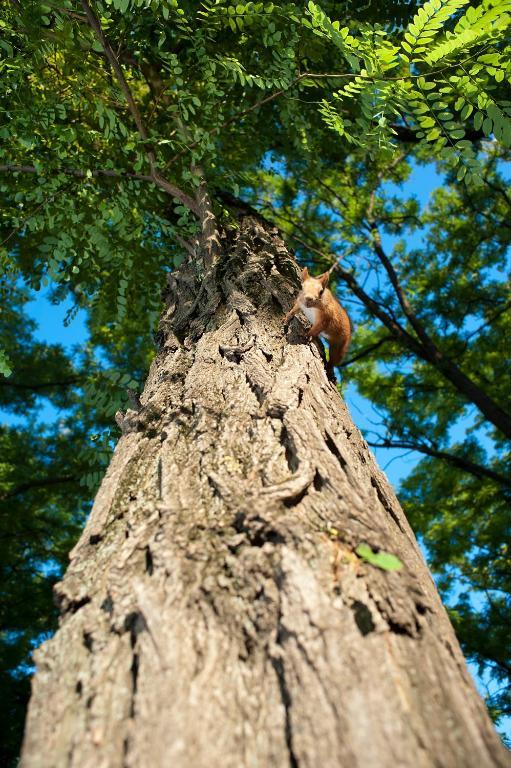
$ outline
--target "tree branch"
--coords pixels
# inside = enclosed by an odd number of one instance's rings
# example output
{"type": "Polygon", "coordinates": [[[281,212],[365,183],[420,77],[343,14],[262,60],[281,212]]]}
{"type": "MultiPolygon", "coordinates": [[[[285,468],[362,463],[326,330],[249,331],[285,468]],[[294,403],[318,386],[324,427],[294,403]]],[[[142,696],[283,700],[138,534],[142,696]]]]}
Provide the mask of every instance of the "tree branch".
{"type": "MultiPolygon", "coordinates": [[[[147,143],[149,138],[137,105],[133,97],[118,60],[106,38],[101,27],[100,23],[92,9],[86,0],[80,0],[88,21],[103,49],[113,69],[125,97],[141,138],[147,143]]],[[[153,151],[146,147],[146,151],[152,172],[155,170],[155,159],[153,151]]]]}
{"type": "MultiPolygon", "coordinates": [[[[288,86],[277,91],[263,98],[249,107],[237,113],[222,124],[223,125],[217,126],[206,133],[205,136],[220,132],[233,123],[267,103],[279,97],[285,93],[298,82],[302,79],[308,76],[306,72],[294,78],[288,86]]],[[[178,160],[182,155],[196,147],[202,140],[202,138],[193,142],[185,147],[173,156],[165,165],[165,169],[178,160]]]]}
{"type": "Polygon", "coordinates": [[[144,143],[146,155],[151,169],[151,176],[155,184],[172,196],[178,199],[195,214],[199,215],[196,201],[162,176],[158,170],[154,151],[149,144],[149,136],[136,103],[134,99],[119,62],[104,34],[99,21],[89,4],[86,0],[80,0],[89,23],[105,53],[117,78],[120,87],[124,95],[140,136],[144,143]]]}
{"type": "MultiPolygon", "coordinates": [[[[108,169],[98,169],[89,172],[94,177],[98,177],[102,176],[116,178],[125,178],[154,183],[154,178],[150,175],[146,175],[128,171],[116,171],[108,169]]],[[[22,173],[33,174],[39,174],[44,175],[44,173],[34,166],[28,165],[0,164],[0,172],[22,173]]],[[[60,173],[73,176],[79,178],[89,178],[88,172],[79,169],[58,168],[54,170],[54,174],[60,173]]]]}
{"type": "Polygon", "coordinates": [[[58,476],[53,478],[46,478],[38,480],[34,480],[23,483],[16,486],[10,491],[0,494],[0,501],[4,501],[19,495],[34,488],[44,487],[72,482],[77,480],[77,477],[73,476],[58,476]]]}
{"type": "Polygon", "coordinates": [[[479,335],[483,329],[490,325],[502,315],[511,309],[511,300],[497,310],[480,325],[473,331],[466,336],[463,340],[464,345],[466,349],[469,340],[475,336],[479,335]]]}
{"type": "Polygon", "coordinates": [[[494,481],[501,485],[511,488],[511,479],[486,467],[477,464],[463,457],[443,451],[438,450],[423,443],[410,440],[399,440],[385,439],[380,442],[374,442],[367,440],[368,444],[373,447],[413,450],[424,454],[447,462],[466,472],[481,478],[485,477],[494,481]]]}
{"type": "Polygon", "coordinates": [[[48,0],[44,3],[54,10],[64,14],[71,18],[75,19],[83,23],[87,23],[87,18],[79,13],[75,12],[70,9],[59,6],[48,0]]]}
{"type": "Polygon", "coordinates": [[[511,208],[511,198],[507,191],[502,187],[494,183],[489,181],[487,177],[484,178],[485,182],[493,191],[502,196],[507,205],[507,206],[511,208]]]}
{"type": "Polygon", "coordinates": [[[398,276],[393,266],[382,245],[381,237],[375,221],[372,218],[369,223],[373,240],[373,249],[384,268],[394,289],[400,305],[407,319],[424,346],[433,352],[434,348],[434,344],[417,317],[410,304],[401,284],[398,276]]]}
{"type": "Polygon", "coordinates": [[[417,317],[409,302],[394,268],[382,245],[381,238],[373,212],[376,191],[376,187],[372,192],[367,212],[368,225],[372,235],[374,251],[385,270],[393,287],[401,307],[408,321],[418,337],[422,350],[420,354],[426,361],[432,364],[469,400],[473,402],[486,417],[492,423],[509,438],[511,438],[511,416],[479,386],[457,366],[452,359],[444,355],[417,317]]]}
{"type": "Polygon", "coordinates": [[[400,162],[406,158],[408,152],[402,152],[397,154],[391,163],[383,168],[381,170],[377,175],[375,184],[370,196],[370,200],[366,215],[367,215],[368,220],[372,220],[374,207],[376,198],[376,193],[385,175],[389,174],[400,162]]]}
{"type": "MultiPolygon", "coordinates": [[[[417,132],[407,126],[395,124],[391,124],[390,126],[395,133],[398,140],[405,144],[417,144],[422,140],[417,137],[417,132]]],[[[484,132],[471,129],[467,129],[463,138],[473,143],[483,140],[485,137],[484,132]]]]}
{"type": "Polygon", "coordinates": [[[84,381],[84,377],[75,377],[61,381],[55,381],[32,383],[20,383],[11,381],[10,379],[0,378],[0,387],[31,390],[37,391],[43,389],[58,387],[65,387],[84,381]]]}
{"type": "Polygon", "coordinates": [[[372,352],[379,348],[386,343],[394,340],[394,336],[385,336],[378,341],[366,347],[359,352],[355,355],[347,360],[342,362],[339,367],[342,368],[346,367],[363,358],[367,356],[372,352]]]}

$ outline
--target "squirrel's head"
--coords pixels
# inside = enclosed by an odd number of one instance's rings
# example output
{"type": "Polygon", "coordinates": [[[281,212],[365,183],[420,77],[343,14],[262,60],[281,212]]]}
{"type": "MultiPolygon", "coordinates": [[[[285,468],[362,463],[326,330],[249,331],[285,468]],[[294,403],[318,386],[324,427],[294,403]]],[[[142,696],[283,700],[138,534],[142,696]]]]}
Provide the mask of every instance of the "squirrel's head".
{"type": "Polygon", "coordinates": [[[307,307],[312,307],[317,306],[321,303],[322,297],[330,276],[328,271],[317,277],[310,276],[306,266],[302,271],[301,277],[302,281],[302,293],[304,298],[304,302],[307,307]]]}

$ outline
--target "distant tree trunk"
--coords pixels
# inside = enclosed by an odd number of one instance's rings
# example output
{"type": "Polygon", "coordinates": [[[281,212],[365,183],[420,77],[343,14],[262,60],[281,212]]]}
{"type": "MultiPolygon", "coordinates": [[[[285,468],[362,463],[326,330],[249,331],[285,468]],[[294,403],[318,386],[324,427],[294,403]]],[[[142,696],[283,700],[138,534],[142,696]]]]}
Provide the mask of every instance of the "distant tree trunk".
{"type": "Polygon", "coordinates": [[[401,508],[350,417],[334,385],[327,380],[318,345],[304,340],[305,323],[295,318],[286,337],[281,322],[298,289],[298,268],[278,235],[255,218],[243,216],[238,229],[223,236],[221,256],[203,281],[189,264],[173,275],[159,336],[160,349],[150,371],[139,412],[129,411],[122,421],[123,433],[63,582],[56,587],[63,617],[57,634],[39,649],[22,759],[23,768],[285,768],[485,767],[511,765],[474,687],[452,629],[401,508]],[[354,552],[363,543],[398,556],[405,567],[392,573],[369,564],[354,552]]]}

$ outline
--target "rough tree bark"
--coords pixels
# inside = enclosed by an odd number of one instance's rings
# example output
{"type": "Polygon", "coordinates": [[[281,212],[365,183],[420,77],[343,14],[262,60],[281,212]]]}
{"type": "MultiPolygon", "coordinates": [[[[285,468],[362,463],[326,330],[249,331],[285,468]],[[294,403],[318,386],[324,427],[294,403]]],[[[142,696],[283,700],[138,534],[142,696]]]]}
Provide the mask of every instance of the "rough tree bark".
{"type": "Polygon", "coordinates": [[[446,614],[402,510],[349,415],[334,385],[327,381],[318,345],[305,341],[305,323],[295,318],[286,336],[281,321],[298,289],[298,268],[276,232],[247,215],[238,228],[223,235],[221,255],[211,274],[201,283],[190,264],[173,276],[159,334],[159,351],[151,369],[138,412],[129,411],[122,420],[123,432],[83,535],[71,554],[71,564],[57,591],[62,613],[60,630],[39,651],[22,757],[23,768],[219,768],[458,767],[511,766],[476,692],[446,614]],[[361,542],[397,555],[405,565],[400,572],[383,571],[359,559],[354,550],[361,542]]]}

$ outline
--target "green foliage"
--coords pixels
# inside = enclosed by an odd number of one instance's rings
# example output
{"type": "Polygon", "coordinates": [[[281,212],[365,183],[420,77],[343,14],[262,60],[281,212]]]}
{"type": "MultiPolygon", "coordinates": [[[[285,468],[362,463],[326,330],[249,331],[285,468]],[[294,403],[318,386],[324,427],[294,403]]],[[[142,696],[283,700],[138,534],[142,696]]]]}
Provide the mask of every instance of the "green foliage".
{"type": "MultiPolygon", "coordinates": [[[[446,59],[452,59],[454,54],[461,50],[467,52],[473,47],[487,41],[498,41],[503,35],[511,22],[511,5],[508,0],[503,2],[485,2],[477,7],[470,6],[465,13],[457,22],[453,31],[446,30],[445,39],[437,43],[433,48],[428,50],[427,55],[424,57],[428,64],[433,64],[446,59]]],[[[502,57],[494,53],[481,55],[476,60],[501,68],[504,75],[508,58],[508,52],[502,57]]]]}
{"type": "Polygon", "coordinates": [[[428,0],[419,10],[417,14],[409,25],[403,36],[406,42],[402,43],[404,49],[410,56],[426,52],[431,41],[444,26],[451,16],[468,3],[468,0],[428,0]]]}
{"type": "Polygon", "coordinates": [[[422,6],[399,40],[376,26],[361,26],[352,33],[337,21],[332,22],[318,6],[311,2],[308,6],[311,23],[306,19],[302,22],[317,35],[327,40],[340,51],[353,73],[332,73],[330,83],[337,77],[348,79],[347,84],[332,93],[331,99],[322,98],[319,110],[328,126],[346,140],[369,151],[396,146],[395,121],[403,118],[421,141],[458,171],[460,181],[467,173],[473,182],[478,182],[479,170],[471,143],[466,137],[469,117],[475,131],[481,130],[489,139],[493,136],[506,147],[511,146],[511,102],[502,96],[499,86],[511,72],[510,47],[502,45],[511,20],[509,0],[487,0],[476,8],[470,6],[451,32],[447,24],[469,0],[431,0],[422,6]],[[433,68],[441,61],[445,64],[441,70],[433,68]]]}

